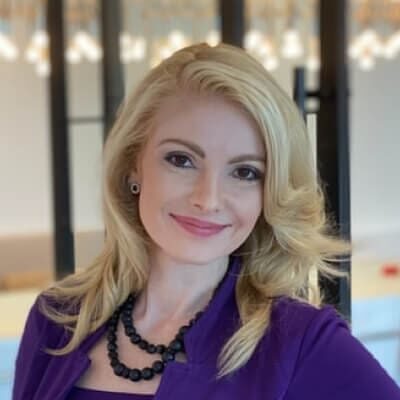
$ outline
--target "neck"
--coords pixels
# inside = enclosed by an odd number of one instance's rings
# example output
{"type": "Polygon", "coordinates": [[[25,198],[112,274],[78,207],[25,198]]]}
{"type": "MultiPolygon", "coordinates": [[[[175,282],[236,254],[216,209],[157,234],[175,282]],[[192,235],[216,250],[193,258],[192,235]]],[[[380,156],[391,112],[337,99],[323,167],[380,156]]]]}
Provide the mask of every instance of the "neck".
{"type": "Polygon", "coordinates": [[[170,323],[185,321],[190,320],[198,312],[203,310],[210,301],[215,289],[223,278],[227,270],[229,261],[229,256],[223,257],[208,264],[191,264],[179,262],[179,260],[164,256],[160,256],[152,260],[148,282],[146,286],[139,296],[135,304],[135,320],[141,320],[147,325],[157,324],[163,321],[170,323]]]}

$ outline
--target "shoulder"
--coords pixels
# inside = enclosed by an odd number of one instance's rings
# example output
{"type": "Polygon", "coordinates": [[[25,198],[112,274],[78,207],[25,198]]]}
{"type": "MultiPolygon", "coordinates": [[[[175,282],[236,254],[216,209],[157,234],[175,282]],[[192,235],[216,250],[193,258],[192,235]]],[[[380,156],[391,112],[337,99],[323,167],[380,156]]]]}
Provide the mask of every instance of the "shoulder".
{"type": "Polygon", "coordinates": [[[303,358],[308,354],[312,348],[314,352],[324,351],[320,344],[324,342],[323,336],[335,334],[340,330],[349,332],[349,328],[346,321],[342,319],[334,307],[330,305],[325,305],[319,308],[310,304],[285,296],[275,299],[272,309],[270,323],[262,341],[262,347],[269,360],[273,359],[279,365],[285,381],[290,381],[296,369],[303,358]]]}
{"type": "Polygon", "coordinates": [[[309,303],[304,302],[285,296],[281,296],[273,305],[271,317],[271,328],[277,330],[280,334],[284,335],[288,338],[293,337],[302,337],[307,333],[308,336],[315,334],[321,329],[325,328],[330,325],[339,326],[349,331],[351,330],[347,322],[332,305],[323,305],[319,308],[309,303]]]}
{"type": "Polygon", "coordinates": [[[390,399],[400,399],[400,391],[396,384],[375,358],[356,337],[352,335],[350,325],[338,312],[332,305],[324,305],[320,308],[292,299],[284,298],[275,304],[271,326],[273,344],[280,349],[280,358],[283,362],[288,389],[285,400],[297,399],[299,397],[310,399],[351,399],[355,398],[372,399],[381,398],[390,399]]]}
{"type": "Polygon", "coordinates": [[[61,313],[63,309],[62,305],[42,292],[37,296],[28,313],[24,329],[24,336],[37,345],[41,343],[47,346],[53,346],[59,343],[60,338],[67,332],[64,327],[47,317],[43,311],[44,308],[51,308],[61,313]]]}

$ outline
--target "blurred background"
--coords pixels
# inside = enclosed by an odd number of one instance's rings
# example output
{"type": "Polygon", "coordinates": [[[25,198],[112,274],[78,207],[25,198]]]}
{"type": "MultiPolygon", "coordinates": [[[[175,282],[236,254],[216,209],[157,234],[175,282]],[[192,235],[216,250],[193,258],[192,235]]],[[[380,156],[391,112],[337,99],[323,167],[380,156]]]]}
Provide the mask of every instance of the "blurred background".
{"type": "MultiPolygon", "coordinates": [[[[177,49],[196,42],[207,42],[213,46],[222,40],[221,4],[216,0],[118,0],[119,24],[111,25],[113,8],[105,9],[105,0],[67,0],[63,2],[65,95],[67,119],[63,123],[66,142],[58,142],[54,115],[58,103],[56,78],[60,79],[60,70],[52,67],[47,18],[48,4],[40,0],[0,0],[0,312],[2,316],[0,327],[0,399],[10,399],[15,357],[27,314],[37,294],[50,283],[68,272],[68,265],[83,269],[101,249],[104,235],[101,213],[100,187],[102,146],[107,126],[103,99],[113,85],[123,85],[117,93],[130,92],[146,72],[177,49]],[[102,27],[106,20],[118,37],[118,69],[121,79],[105,85],[106,32],[102,27]],[[73,250],[72,261],[55,255],[61,239],[55,240],[57,218],[68,218],[72,243],[66,242],[73,250]],[[63,215],[57,193],[67,196],[63,215]],[[64,165],[53,154],[61,149],[64,155],[64,165]]],[[[346,3],[346,67],[349,79],[348,118],[349,163],[344,184],[349,184],[349,214],[351,218],[351,235],[355,250],[351,262],[351,285],[347,288],[351,301],[351,322],[353,334],[361,340],[400,385],[400,122],[398,106],[400,59],[400,0],[351,0],[346,3]]],[[[310,92],[317,90],[320,80],[320,49],[319,2],[315,0],[245,0],[244,7],[243,47],[264,65],[292,97],[294,92],[296,68],[303,68],[306,88],[310,92]]],[[[307,121],[311,135],[317,135],[317,102],[311,96],[307,101],[307,121]]],[[[236,1],[225,2],[225,7],[235,7],[236,1]]]]}

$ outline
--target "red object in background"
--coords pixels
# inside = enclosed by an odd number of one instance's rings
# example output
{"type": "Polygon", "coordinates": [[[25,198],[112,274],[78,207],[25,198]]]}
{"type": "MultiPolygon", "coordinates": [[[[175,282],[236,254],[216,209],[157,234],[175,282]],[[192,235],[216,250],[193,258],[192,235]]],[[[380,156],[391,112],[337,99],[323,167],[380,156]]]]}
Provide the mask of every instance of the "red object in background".
{"type": "Polygon", "coordinates": [[[394,276],[400,274],[400,265],[391,263],[390,264],[386,264],[382,265],[382,267],[381,271],[383,275],[388,276],[394,276]]]}

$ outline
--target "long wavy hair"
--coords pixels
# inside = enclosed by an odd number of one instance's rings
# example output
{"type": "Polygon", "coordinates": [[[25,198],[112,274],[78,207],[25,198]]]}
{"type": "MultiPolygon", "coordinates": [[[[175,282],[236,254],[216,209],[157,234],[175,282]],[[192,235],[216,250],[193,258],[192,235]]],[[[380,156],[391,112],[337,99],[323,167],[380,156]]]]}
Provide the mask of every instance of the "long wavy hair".
{"type": "Polygon", "coordinates": [[[218,96],[239,106],[256,122],[268,155],[265,176],[263,210],[252,232],[234,254],[241,256],[242,265],[235,289],[235,295],[240,317],[240,326],[225,343],[218,357],[218,379],[238,369],[248,361],[269,325],[273,299],[279,296],[287,296],[320,308],[325,298],[317,283],[310,279],[310,272],[319,273],[330,280],[334,277],[348,277],[347,273],[335,266],[351,249],[351,245],[337,234],[336,228],[326,212],[324,190],[315,166],[312,143],[307,132],[305,123],[296,105],[261,64],[242,49],[224,43],[213,47],[203,43],[198,43],[181,49],[150,70],[121,105],[115,122],[107,138],[103,153],[104,158],[102,187],[103,213],[106,235],[102,250],[91,264],[53,284],[42,293],[47,297],[52,298],[64,307],[53,307],[50,302],[41,302],[41,310],[46,316],[72,333],[69,342],[61,349],[47,349],[48,353],[54,355],[66,354],[76,349],[85,337],[106,322],[118,306],[122,304],[130,293],[139,292],[145,287],[149,274],[148,265],[151,240],[143,226],[138,211],[138,201],[129,191],[128,178],[152,129],[155,114],[165,100],[182,92],[218,96]]]}

